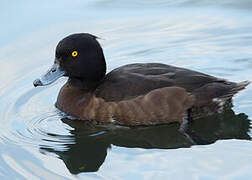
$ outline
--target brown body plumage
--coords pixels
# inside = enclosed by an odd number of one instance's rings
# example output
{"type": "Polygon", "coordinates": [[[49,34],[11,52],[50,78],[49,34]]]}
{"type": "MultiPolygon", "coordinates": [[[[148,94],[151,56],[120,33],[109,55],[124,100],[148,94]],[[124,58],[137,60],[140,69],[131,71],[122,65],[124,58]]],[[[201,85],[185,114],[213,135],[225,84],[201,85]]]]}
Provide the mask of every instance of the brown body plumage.
{"type": "Polygon", "coordinates": [[[123,66],[110,72],[95,90],[83,90],[74,87],[68,82],[63,86],[58,96],[56,107],[74,117],[85,120],[89,120],[100,123],[118,123],[126,125],[149,125],[173,122],[181,122],[186,115],[188,109],[193,108],[193,113],[191,117],[198,118],[213,112],[217,111],[218,107],[217,98],[225,100],[232,98],[233,95],[246,86],[249,82],[236,83],[230,82],[197,72],[163,64],[151,63],[149,64],[134,64],[123,66]]]}
{"type": "Polygon", "coordinates": [[[62,89],[55,106],[68,114],[83,120],[90,120],[94,122],[101,123],[119,123],[125,125],[149,125],[173,122],[181,122],[186,114],[186,110],[192,107],[195,101],[195,97],[185,91],[185,89],[177,87],[168,87],[156,89],[148,93],[129,100],[124,100],[116,102],[106,102],[101,98],[97,98],[93,93],[81,92],[77,89],[72,88],[67,84],[62,89]],[[77,96],[82,93],[81,97],[77,96]]]}

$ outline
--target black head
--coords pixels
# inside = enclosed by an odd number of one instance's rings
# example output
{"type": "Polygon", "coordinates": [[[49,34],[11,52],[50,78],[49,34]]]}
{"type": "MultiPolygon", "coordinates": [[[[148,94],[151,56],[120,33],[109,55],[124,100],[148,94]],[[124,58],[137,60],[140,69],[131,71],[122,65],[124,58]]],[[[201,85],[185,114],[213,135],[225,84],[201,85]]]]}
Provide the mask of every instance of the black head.
{"type": "MultiPolygon", "coordinates": [[[[64,76],[68,76],[70,85],[81,88],[87,89],[91,89],[96,87],[101,81],[104,77],[106,72],[106,64],[104,56],[103,51],[98,41],[96,36],[86,33],[80,33],[76,34],[73,34],[66,37],[59,42],[56,48],[55,59],[54,66],[49,71],[52,75],[57,71],[60,75],[59,77],[64,76]]],[[[48,82],[44,83],[42,82],[44,75],[41,79],[35,80],[34,85],[44,85],[52,83],[47,79],[49,78],[45,78],[48,82]]],[[[58,77],[52,78],[54,82],[58,77]]]]}

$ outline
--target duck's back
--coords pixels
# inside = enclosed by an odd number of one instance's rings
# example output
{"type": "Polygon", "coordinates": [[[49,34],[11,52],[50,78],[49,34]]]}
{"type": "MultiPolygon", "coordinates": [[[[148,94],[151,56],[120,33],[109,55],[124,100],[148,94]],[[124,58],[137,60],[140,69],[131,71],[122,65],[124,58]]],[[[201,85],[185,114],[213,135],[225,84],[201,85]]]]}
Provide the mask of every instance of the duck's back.
{"type": "MultiPolygon", "coordinates": [[[[186,69],[168,65],[157,63],[137,63],[123,66],[113,70],[107,74],[104,80],[101,84],[97,89],[95,93],[97,97],[101,97],[107,101],[117,101],[130,99],[136,97],[140,95],[144,95],[151,91],[155,89],[166,87],[176,86],[184,88],[188,92],[194,93],[199,96],[204,99],[205,97],[209,99],[222,96],[226,94],[230,94],[230,98],[235,92],[231,93],[231,90],[237,88],[238,84],[214,77],[209,75],[194,71],[186,69]]],[[[243,88],[248,84],[244,84],[242,88],[243,88]]]]}

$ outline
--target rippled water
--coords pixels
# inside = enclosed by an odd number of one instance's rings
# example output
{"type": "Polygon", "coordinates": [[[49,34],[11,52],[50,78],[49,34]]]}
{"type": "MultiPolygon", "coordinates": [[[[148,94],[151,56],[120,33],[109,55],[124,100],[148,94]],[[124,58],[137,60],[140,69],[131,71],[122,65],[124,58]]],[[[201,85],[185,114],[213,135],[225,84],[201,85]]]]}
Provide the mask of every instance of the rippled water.
{"type": "Polygon", "coordinates": [[[1,26],[0,59],[0,163],[0,179],[76,179],[80,178],[89,179],[165,179],[169,178],[184,179],[252,179],[252,168],[251,139],[252,97],[252,86],[236,95],[233,101],[233,107],[227,108],[224,112],[196,121],[192,127],[209,145],[194,145],[178,132],[178,125],[174,124],[159,126],[134,128],[107,126],[109,127],[99,127],[69,120],[53,106],[60,88],[67,79],[62,79],[49,87],[34,88],[32,84],[33,80],[42,74],[53,62],[54,52],[57,42],[65,36],[75,32],[88,32],[101,37],[100,42],[103,46],[109,70],[113,69],[121,65],[136,62],[159,62],[189,68],[234,81],[252,80],[251,70],[252,66],[252,0],[232,1],[189,0],[171,1],[167,0],[151,1],[144,0],[134,1],[127,1],[98,0],[94,1],[49,1],[38,2],[32,1],[3,2],[0,8],[1,26]]]}

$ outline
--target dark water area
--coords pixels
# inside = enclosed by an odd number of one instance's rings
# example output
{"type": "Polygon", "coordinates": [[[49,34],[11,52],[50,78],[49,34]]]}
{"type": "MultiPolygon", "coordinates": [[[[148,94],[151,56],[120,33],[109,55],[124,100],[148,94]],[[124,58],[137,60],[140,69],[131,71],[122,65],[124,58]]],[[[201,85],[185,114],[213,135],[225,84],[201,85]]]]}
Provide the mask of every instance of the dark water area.
{"type": "Polygon", "coordinates": [[[252,0],[246,0],[237,1],[231,0],[185,0],[173,1],[167,0],[149,1],[145,0],[129,1],[98,0],[94,1],[33,1],[2,1],[0,8],[1,35],[0,48],[0,163],[0,179],[175,179],[252,179],[252,146],[251,142],[252,96],[252,85],[242,91],[233,98],[233,105],[225,108],[222,112],[196,120],[192,125],[192,130],[204,141],[204,145],[195,144],[178,131],[179,123],[147,127],[99,126],[68,119],[54,107],[59,89],[67,79],[63,78],[48,87],[33,88],[32,82],[47,70],[53,62],[55,47],[60,39],[75,32],[87,32],[97,35],[104,51],[109,71],[124,64],[140,62],[158,62],[188,68],[237,82],[245,80],[252,80],[252,0]]]}

